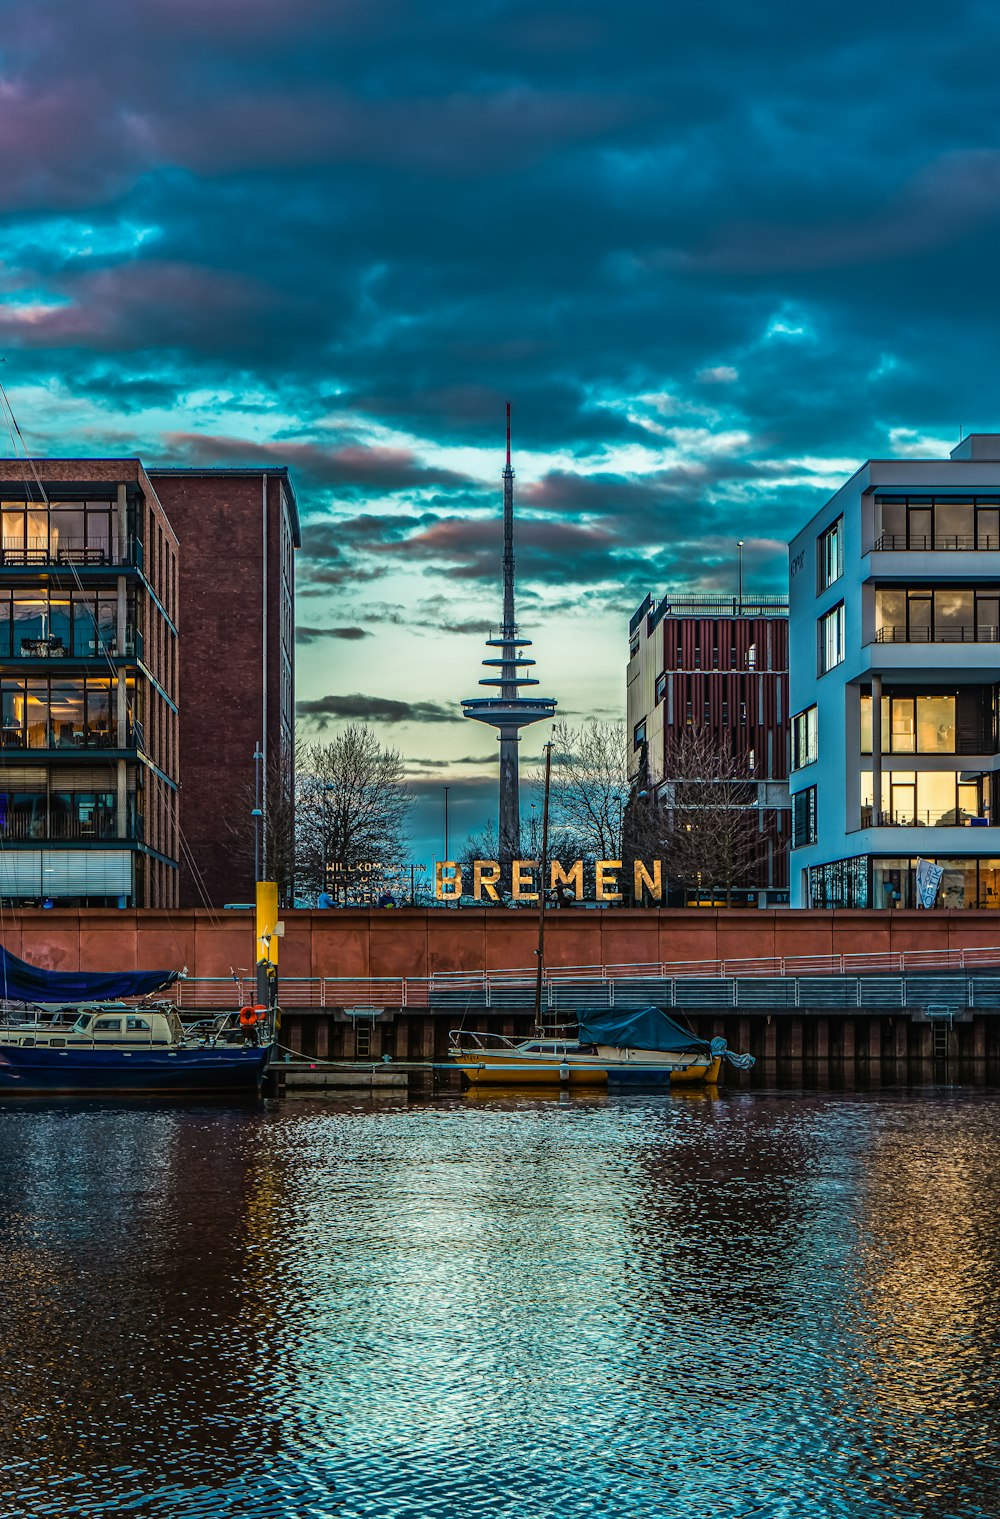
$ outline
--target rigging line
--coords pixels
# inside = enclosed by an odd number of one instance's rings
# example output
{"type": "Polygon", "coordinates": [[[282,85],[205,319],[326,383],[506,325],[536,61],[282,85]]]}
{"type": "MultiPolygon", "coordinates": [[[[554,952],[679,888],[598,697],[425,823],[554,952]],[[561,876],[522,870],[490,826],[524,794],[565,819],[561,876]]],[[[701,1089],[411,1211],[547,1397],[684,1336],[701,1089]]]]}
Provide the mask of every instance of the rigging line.
{"type": "Polygon", "coordinates": [[[204,907],[208,910],[212,927],[222,927],[222,921],[212,903],[204,883],[204,878],[178,818],[177,829],[178,841],[182,855],[187,864],[204,907]]]}

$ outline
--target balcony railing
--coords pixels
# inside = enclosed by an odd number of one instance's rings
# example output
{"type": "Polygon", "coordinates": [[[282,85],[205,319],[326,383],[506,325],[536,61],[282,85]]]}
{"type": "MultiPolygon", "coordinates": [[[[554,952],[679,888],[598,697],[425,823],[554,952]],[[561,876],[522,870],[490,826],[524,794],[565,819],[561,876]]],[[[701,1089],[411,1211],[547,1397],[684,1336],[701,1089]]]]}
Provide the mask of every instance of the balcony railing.
{"type": "MultiPolygon", "coordinates": [[[[56,730],[34,731],[27,732],[21,727],[0,727],[0,747],[5,749],[38,750],[50,749],[113,748],[118,744],[117,732],[101,729],[74,728],[67,724],[59,724],[56,730]]],[[[136,742],[136,733],[130,728],[125,735],[125,747],[132,747],[136,742]]]]}
{"type": "Polygon", "coordinates": [[[880,810],[876,823],[873,806],[867,805],[861,808],[861,828],[875,827],[990,827],[989,816],[976,816],[960,808],[952,808],[945,811],[934,809],[915,811],[911,809],[880,810]]]}
{"type": "Polygon", "coordinates": [[[132,627],[126,629],[126,639],[120,651],[116,635],[85,639],[74,639],[68,644],[61,636],[35,637],[23,637],[16,641],[12,657],[24,659],[82,659],[116,657],[121,653],[122,658],[142,657],[141,635],[137,635],[132,627]]]}
{"type": "Polygon", "coordinates": [[[0,567],[27,567],[60,565],[88,567],[137,562],[136,556],[137,542],[130,538],[122,557],[117,545],[109,542],[92,543],[81,539],[68,539],[61,536],[56,543],[41,538],[17,539],[3,539],[0,543],[0,567]]]}
{"type": "Polygon", "coordinates": [[[904,625],[885,625],[875,630],[876,643],[995,643],[1000,641],[1000,629],[998,625],[980,623],[933,629],[923,628],[908,628],[904,625]]]}
{"type": "Polygon", "coordinates": [[[44,816],[21,815],[14,813],[8,815],[0,825],[0,842],[21,842],[72,841],[76,842],[124,840],[135,841],[140,835],[135,827],[127,828],[124,834],[118,833],[115,819],[104,815],[86,821],[80,818],[52,816],[47,823],[44,816]]]}
{"type": "Polygon", "coordinates": [[[1000,551],[1000,536],[980,532],[978,539],[971,535],[911,534],[882,534],[874,543],[874,551],[990,551],[995,552],[1000,551]]]}

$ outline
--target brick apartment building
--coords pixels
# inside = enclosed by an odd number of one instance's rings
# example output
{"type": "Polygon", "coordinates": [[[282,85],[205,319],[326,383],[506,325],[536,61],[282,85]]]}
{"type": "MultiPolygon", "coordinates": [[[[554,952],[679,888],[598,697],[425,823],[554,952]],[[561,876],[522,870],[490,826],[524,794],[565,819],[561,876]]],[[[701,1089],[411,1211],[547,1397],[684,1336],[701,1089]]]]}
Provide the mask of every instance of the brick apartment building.
{"type": "Polygon", "coordinates": [[[688,727],[704,727],[721,743],[725,735],[741,767],[761,835],[759,861],[732,900],[739,905],[777,906],[788,903],[788,853],[790,837],[788,770],[788,601],[782,597],[667,597],[655,604],[648,595],[631,618],[627,692],[627,720],[636,759],[645,753],[650,786],[662,797],[669,786],[671,745],[688,727]]]}
{"type": "Polygon", "coordinates": [[[262,744],[261,786],[264,818],[260,822],[261,866],[269,872],[277,870],[278,829],[287,830],[292,808],[294,733],[294,551],[301,542],[296,500],[286,469],[150,469],[148,475],[182,545],[179,596],[181,803],[184,848],[180,866],[181,906],[253,901],[255,750],[262,744]]]}
{"type": "Polygon", "coordinates": [[[263,743],[264,821],[291,801],[294,685],[294,549],[300,541],[295,499],[285,470],[148,470],[134,459],[0,460],[0,749],[0,899],[22,904],[165,907],[252,900],[254,875],[254,751],[263,743]]]}

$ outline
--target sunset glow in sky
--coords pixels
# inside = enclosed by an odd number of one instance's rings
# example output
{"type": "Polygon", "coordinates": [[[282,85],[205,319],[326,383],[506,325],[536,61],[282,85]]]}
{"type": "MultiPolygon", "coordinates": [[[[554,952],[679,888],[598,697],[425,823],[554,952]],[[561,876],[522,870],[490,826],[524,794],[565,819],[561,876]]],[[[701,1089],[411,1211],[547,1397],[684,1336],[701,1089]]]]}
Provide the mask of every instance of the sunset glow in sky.
{"type": "MultiPolygon", "coordinates": [[[[136,453],[155,464],[289,464],[304,521],[298,598],[300,737],[319,739],[353,717],[368,720],[405,754],[420,799],[415,858],[428,860],[440,838],[441,785],[450,783],[456,837],[495,812],[496,738],[461,716],[460,698],[476,694],[487,631],[499,618],[504,401],[513,405],[519,607],[543,685],[570,721],[623,714],[628,617],[646,591],[733,588],[738,537],[748,590],[783,590],[786,540],[865,456],[947,453],[964,431],[1000,427],[996,276],[1000,175],[995,65],[1000,15],[991,5],[744,4],[667,5],[651,0],[214,0],[8,0],[0,46],[0,372],[29,445],[40,454],[136,453]]],[[[539,726],[523,742],[527,769],[545,737],[539,726]]]]}

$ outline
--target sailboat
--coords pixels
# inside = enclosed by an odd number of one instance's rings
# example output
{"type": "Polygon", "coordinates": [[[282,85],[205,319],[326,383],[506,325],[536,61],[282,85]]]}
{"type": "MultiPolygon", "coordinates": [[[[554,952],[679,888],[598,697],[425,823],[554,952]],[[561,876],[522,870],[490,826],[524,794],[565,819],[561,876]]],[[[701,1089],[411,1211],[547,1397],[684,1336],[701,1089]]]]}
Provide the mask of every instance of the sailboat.
{"type": "Polygon", "coordinates": [[[243,1095],[259,1092],[275,1047],[277,887],[260,881],[257,893],[258,1001],[242,1009],[241,1023],[250,1036],[240,1045],[222,1041],[215,1032],[197,1034],[185,1030],[175,1007],[170,1002],[126,1001],[169,989],[184,973],[176,970],[101,973],[48,971],[31,965],[0,946],[0,994],[7,1003],[22,1003],[36,1014],[33,1022],[9,1022],[0,1028],[0,1096],[243,1095]]]}
{"type": "Polygon", "coordinates": [[[449,1032],[449,1055],[471,1084],[606,1086],[610,1081],[684,1086],[717,1084],[724,1062],[744,1071],[755,1064],[754,1056],[730,1051],[724,1038],[703,1039],[655,1006],[579,1011],[576,1038],[546,1036],[541,1020],[545,943],[545,914],[552,742],[545,745],[545,760],[535,997],[536,1037],[519,1040],[500,1034],[459,1030],[449,1032]]]}
{"type": "Polygon", "coordinates": [[[743,1070],[753,1067],[754,1056],[730,1051],[725,1038],[702,1039],[653,1005],[641,1008],[580,1011],[576,1038],[535,1037],[518,1041],[508,1036],[455,1030],[451,1032],[449,1055],[472,1084],[602,1086],[615,1083],[685,1086],[717,1084],[724,1063],[743,1070]]]}

